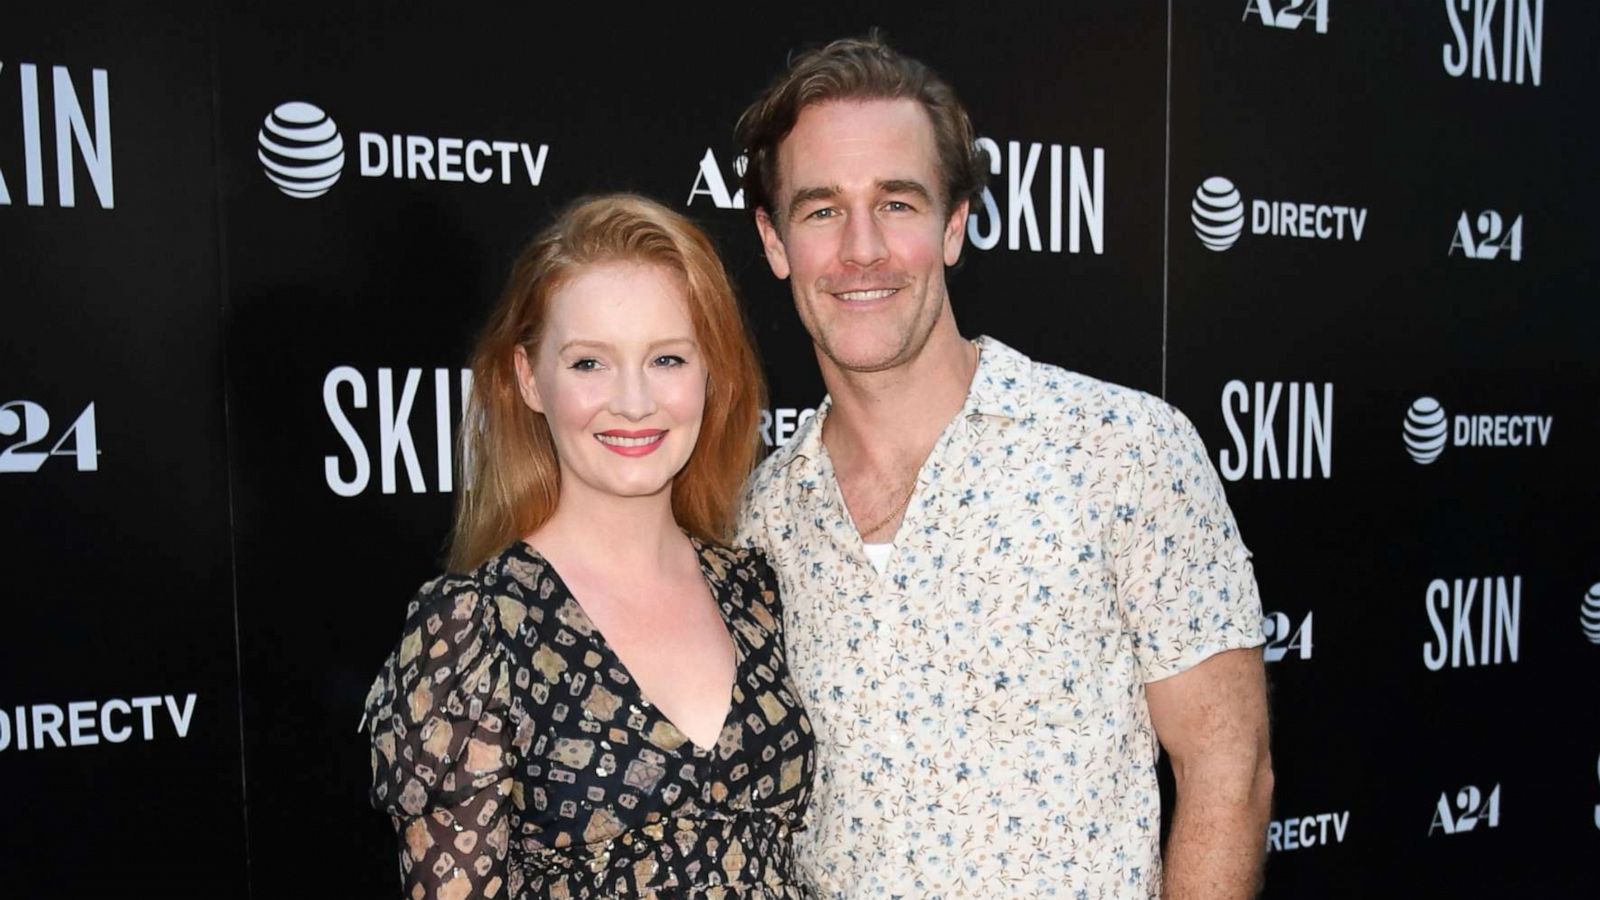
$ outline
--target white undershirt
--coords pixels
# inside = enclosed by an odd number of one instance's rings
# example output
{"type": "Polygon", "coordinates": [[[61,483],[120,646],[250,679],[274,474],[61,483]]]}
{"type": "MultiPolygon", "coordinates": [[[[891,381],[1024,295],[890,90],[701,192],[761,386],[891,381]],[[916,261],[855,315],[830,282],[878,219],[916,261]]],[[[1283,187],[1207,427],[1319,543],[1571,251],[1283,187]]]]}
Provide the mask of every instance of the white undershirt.
{"type": "Polygon", "coordinates": [[[875,570],[881,575],[887,567],[894,545],[890,543],[863,543],[866,553],[875,570]]]}

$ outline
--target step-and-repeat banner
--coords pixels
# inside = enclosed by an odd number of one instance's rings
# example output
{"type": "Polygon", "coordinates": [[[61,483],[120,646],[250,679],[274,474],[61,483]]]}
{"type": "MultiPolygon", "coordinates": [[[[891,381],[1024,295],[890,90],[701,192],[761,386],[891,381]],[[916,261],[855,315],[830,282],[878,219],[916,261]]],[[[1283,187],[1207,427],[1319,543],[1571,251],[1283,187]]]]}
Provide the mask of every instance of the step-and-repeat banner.
{"type": "Polygon", "coordinates": [[[439,568],[456,484],[452,442],[467,385],[466,353],[517,248],[568,200],[597,191],[632,189],[678,207],[714,236],[747,304],[773,390],[761,436],[781,446],[819,403],[822,385],[787,290],[765,267],[740,189],[732,122],[793,49],[878,27],[951,80],[973,113],[992,171],[950,285],[963,331],[992,334],[1037,358],[1165,396],[1197,422],[1226,485],[1264,589],[1277,779],[1267,897],[1588,895],[1600,833],[1600,480],[1592,463],[1600,438],[1596,89],[1600,10],[1566,0],[1073,2],[1018,9],[896,2],[838,11],[689,4],[642,21],[615,9],[503,4],[443,12],[285,1],[271,4],[38,5],[9,10],[0,39],[0,506],[7,647],[0,654],[0,779],[9,802],[0,874],[6,896],[388,896],[396,888],[393,833],[365,804],[369,752],[356,727],[368,682],[396,636],[410,593],[439,568]]]}

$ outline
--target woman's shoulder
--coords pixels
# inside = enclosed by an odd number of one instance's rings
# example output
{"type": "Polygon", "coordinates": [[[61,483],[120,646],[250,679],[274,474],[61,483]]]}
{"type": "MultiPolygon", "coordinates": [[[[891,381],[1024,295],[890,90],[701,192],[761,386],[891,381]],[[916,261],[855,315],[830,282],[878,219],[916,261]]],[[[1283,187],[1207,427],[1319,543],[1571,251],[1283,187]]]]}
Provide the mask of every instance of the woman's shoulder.
{"type": "Polygon", "coordinates": [[[777,580],[763,550],[753,547],[732,547],[720,543],[696,539],[695,543],[703,563],[725,599],[735,606],[752,614],[764,625],[775,627],[780,610],[777,580]]]}
{"type": "Polygon", "coordinates": [[[497,782],[506,768],[515,715],[510,706],[508,642],[503,639],[507,617],[504,596],[491,569],[482,567],[466,573],[445,573],[426,582],[410,600],[401,637],[381,666],[364,703],[363,727],[371,742],[373,779],[370,798],[374,805],[398,816],[417,816],[427,809],[453,806],[474,792],[497,782]]]}
{"type": "Polygon", "coordinates": [[[405,641],[415,643],[433,637],[460,638],[465,636],[458,626],[475,621],[483,631],[513,636],[523,629],[544,619],[544,609],[557,589],[549,564],[520,539],[495,556],[467,571],[446,571],[428,580],[415,592],[407,606],[405,617],[405,641]]]}

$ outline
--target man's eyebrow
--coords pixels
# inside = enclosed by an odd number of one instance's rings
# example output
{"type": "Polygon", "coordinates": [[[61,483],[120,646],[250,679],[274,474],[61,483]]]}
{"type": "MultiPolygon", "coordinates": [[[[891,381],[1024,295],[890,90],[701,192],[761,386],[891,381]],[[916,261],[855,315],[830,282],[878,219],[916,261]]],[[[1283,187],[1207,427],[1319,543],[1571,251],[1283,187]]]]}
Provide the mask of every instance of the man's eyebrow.
{"type": "Polygon", "coordinates": [[[816,186],[797,189],[790,198],[789,207],[791,211],[803,203],[818,200],[829,200],[838,196],[841,192],[837,186],[816,186]]]}
{"type": "Polygon", "coordinates": [[[893,179],[879,182],[879,190],[884,193],[895,194],[914,194],[926,200],[931,199],[931,192],[920,182],[910,179],[893,179]]]}
{"type": "MultiPolygon", "coordinates": [[[[877,188],[880,193],[891,194],[912,194],[926,201],[931,201],[932,193],[925,185],[915,179],[889,179],[877,182],[877,188]]],[[[836,186],[813,186],[796,190],[790,199],[789,208],[791,212],[804,203],[820,200],[833,200],[841,194],[842,190],[836,186]]]]}

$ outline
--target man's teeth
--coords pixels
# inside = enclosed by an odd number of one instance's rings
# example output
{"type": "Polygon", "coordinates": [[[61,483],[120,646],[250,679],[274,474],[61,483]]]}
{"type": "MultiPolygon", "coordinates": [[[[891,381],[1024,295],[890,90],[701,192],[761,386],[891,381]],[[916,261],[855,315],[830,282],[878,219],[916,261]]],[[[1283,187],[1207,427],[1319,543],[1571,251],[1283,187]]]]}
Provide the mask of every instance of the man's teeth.
{"type": "Polygon", "coordinates": [[[878,299],[892,295],[898,289],[880,289],[872,290],[839,292],[836,296],[849,301],[860,301],[878,299]]]}
{"type": "Polygon", "coordinates": [[[626,447],[637,447],[652,444],[662,440],[665,432],[643,437],[627,437],[603,434],[596,434],[597,439],[602,443],[613,446],[626,447]]]}

